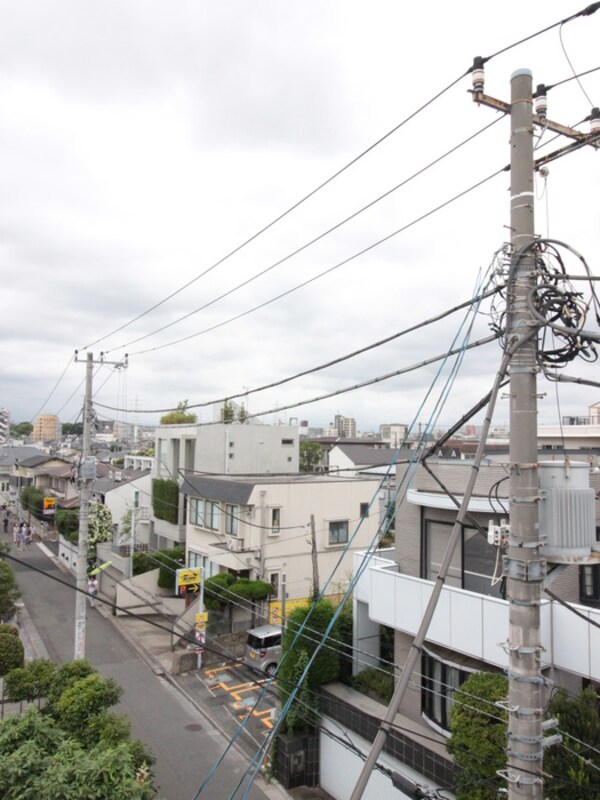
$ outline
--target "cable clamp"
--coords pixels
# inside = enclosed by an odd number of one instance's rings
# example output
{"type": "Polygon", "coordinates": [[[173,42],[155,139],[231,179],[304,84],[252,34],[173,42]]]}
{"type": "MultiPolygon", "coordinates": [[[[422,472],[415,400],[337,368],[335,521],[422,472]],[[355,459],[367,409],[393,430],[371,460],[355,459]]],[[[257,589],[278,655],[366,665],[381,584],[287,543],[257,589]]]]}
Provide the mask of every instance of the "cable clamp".
{"type": "Polygon", "coordinates": [[[525,720],[530,722],[542,716],[543,716],[544,710],[540,707],[533,708],[523,707],[509,703],[508,701],[496,701],[495,705],[517,719],[525,720]]]}
{"type": "Polygon", "coordinates": [[[508,556],[502,556],[502,568],[503,574],[512,579],[528,582],[534,582],[541,581],[545,578],[547,571],[546,559],[521,560],[512,558],[508,556]]]}
{"type": "Polygon", "coordinates": [[[540,645],[536,646],[524,646],[514,645],[507,641],[498,643],[498,646],[502,648],[507,655],[516,654],[519,656],[538,654],[545,651],[544,647],[540,645]]]}
{"type": "Polygon", "coordinates": [[[507,739],[529,745],[542,744],[545,737],[542,734],[538,736],[525,736],[514,734],[511,732],[507,732],[507,739]]]}
{"type": "Polygon", "coordinates": [[[513,496],[509,500],[510,503],[519,504],[529,504],[538,502],[542,499],[539,494],[535,495],[520,497],[513,496]]]}
{"type": "Polygon", "coordinates": [[[529,762],[542,761],[543,757],[543,750],[533,753],[527,753],[515,751],[508,748],[504,751],[508,757],[516,758],[516,759],[529,762]]]}
{"type": "Polygon", "coordinates": [[[543,784],[542,778],[537,777],[525,776],[520,775],[508,770],[497,770],[496,774],[511,784],[518,786],[530,786],[543,784]]]}
{"type": "Polygon", "coordinates": [[[541,601],[533,600],[533,601],[517,599],[512,597],[509,602],[514,605],[519,607],[526,608],[535,608],[541,605],[541,601]]]}
{"type": "Polygon", "coordinates": [[[507,674],[509,681],[512,680],[519,683],[523,683],[528,684],[545,687],[547,683],[546,679],[542,676],[529,676],[521,675],[517,673],[507,670],[507,674]]]}
{"type": "Polygon", "coordinates": [[[507,541],[508,546],[517,548],[522,549],[536,549],[544,546],[548,543],[545,541],[527,541],[525,542],[516,540],[510,536],[507,541]]]}

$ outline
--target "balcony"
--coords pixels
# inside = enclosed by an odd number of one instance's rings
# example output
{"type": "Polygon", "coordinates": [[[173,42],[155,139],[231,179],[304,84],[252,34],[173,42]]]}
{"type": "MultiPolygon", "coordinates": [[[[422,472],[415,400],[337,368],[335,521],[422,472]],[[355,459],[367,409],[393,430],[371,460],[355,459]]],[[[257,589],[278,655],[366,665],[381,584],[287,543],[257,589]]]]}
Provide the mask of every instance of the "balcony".
{"type": "MultiPolygon", "coordinates": [[[[503,600],[452,587],[444,587],[426,638],[430,641],[501,668],[508,667],[508,657],[500,645],[508,636],[508,602],[503,600]]],[[[369,619],[413,636],[417,631],[433,588],[433,582],[400,574],[395,561],[378,557],[369,564],[360,577],[354,592],[355,599],[369,605],[369,619]]],[[[578,605],[571,604],[584,618],[578,617],[562,605],[548,600],[541,603],[541,640],[545,651],[542,655],[542,666],[554,666],[594,680],[600,680],[600,630],[587,620],[600,624],[600,610],[578,605]]],[[[354,575],[360,570],[364,554],[355,554],[354,575]]]]}

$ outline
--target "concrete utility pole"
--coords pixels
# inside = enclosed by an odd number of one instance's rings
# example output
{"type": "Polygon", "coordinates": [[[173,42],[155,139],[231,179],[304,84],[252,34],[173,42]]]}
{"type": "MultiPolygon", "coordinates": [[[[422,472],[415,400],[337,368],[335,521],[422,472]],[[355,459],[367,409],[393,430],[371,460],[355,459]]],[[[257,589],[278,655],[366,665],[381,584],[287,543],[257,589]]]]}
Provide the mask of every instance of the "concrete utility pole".
{"type": "Polygon", "coordinates": [[[311,553],[312,561],[313,583],[312,595],[314,601],[318,598],[320,591],[317,546],[314,514],[311,514],[310,518],[311,536],[311,553]]]}
{"type": "MultiPolygon", "coordinates": [[[[102,354],[99,362],[94,362],[93,353],[88,352],[86,356],[86,373],[83,428],[82,455],[79,471],[79,476],[81,480],[78,543],[78,554],[76,566],[76,584],[78,590],[76,594],[74,659],[85,659],[86,612],[89,509],[92,483],[96,476],[96,460],[91,454],[92,405],[93,371],[94,363],[107,364],[122,368],[128,366],[128,356],[119,362],[108,362],[103,359],[102,354]]],[[[75,362],[80,361],[77,350],[75,352],[75,362]]]]}
{"type": "Polygon", "coordinates": [[[526,337],[539,326],[528,309],[528,294],[536,286],[534,242],[534,170],[532,77],[530,70],[520,69],[511,76],[511,222],[513,257],[508,295],[508,343],[522,340],[512,355],[510,365],[510,536],[504,564],[509,604],[509,637],[506,646],[509,659],[508,675],[509,681],[507,764],[508,797],[512,799],[543,800],[543,732],[544,682],[541,672],[541,651],[540,610],[541,588],[546,569],[545,559],[540,555],[540,537],[538,525],[537,402],[537,335],[526,337]]]}
{"type": "Polygon", "coordinates": [[[91,493],[91,484],[95,474],[95,462],[91,458],[92,391],[93,377],[93,353],[87,353],[86,366],[86,381],[84,409],[82,455],[80,467],[81,486],[80,493],[80,505],[78,543],[78,552],[76,570],[77,589],[76,598],[74,659],[85,659],[87,569],[88,537],[89,505],[91,493]]]}

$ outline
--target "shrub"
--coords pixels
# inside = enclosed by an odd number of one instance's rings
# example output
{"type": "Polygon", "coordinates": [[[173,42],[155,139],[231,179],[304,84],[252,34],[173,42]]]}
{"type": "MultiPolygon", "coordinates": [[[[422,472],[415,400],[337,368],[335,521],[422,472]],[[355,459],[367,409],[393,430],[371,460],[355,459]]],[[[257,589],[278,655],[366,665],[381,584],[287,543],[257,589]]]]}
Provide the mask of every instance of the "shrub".
{"type": "Polygon", "coordinates": [[[159,519],[169,522],[176,525],[178,520],[179,489],[176,481],[169,479],[153,479],[152,484],[152,503],[154,516],[159,519]]]}
{"type": "Polygon", "coordinates": [[[56,674],[56,667],[52,661],[45,659],[34,659],[25,666],[11,670],[5,677],[5,687],[8,699],[13,702],[30,701],[47,696],[49,692],[56,674]]]}
{"type": "Polygon", "coordinates": [[[5,623],[0,623],[0,635],[4,634],[8,634],[13,635],[19,637],[19,632],[16,626],[5,623]]]}
{"type": "Polygon", "coordinates": [[[457,773],[457,797],[461,800],[494,800],[504,783],[497,774],[497,770],[504,768],[506,759],[506,712],[493,704],[507,697],[508,682],[505,676],[497,673],[473,673],[455,692],[451,715],[451,736],[447,743],[447,749],[453,756],[460,769],[457,773]]]}
{"type": "Polygon", "coordinates": [[[204,603],[207,610],[217,610],[228,604],[230,600],[229,588],[235,583],[235,576],[230,573],[220,573],[207,579],[204,586],[204,603]],[[223,589],[229,590],[225,593],[223,589]]]}
{"type": "Polygon", "coordinates": [[[21,489],[19,496],[20,505],[22,509],[27,511],[37,519],[40,520],[44,518],[43,511],[43,505],[44,493],[38,489],[32,486],[26,486],[21,489]]]}
{"type": "Polygon", "coordinates": [[[0,622],[10,619],[14,614],[16,609],[15,602],[20,596],[13,570],[5,561],[0,560],[0,622]]]}
{"type": "Polygon", "coordinates": [[[369,667],[352,677],[351,684],[356,690],[368,695],[373,695],[382,702],[387,703],[391,700],[394,688],[394,678],[392,672],[383,668],[369,667]]]}
{"type": "Polygon", "coordinates": [[[169,589],[175,592],[175,570],[183,566],[185,562],[185,550],[182,546],[148,553],[144,552],[136,552],[133,556],[133,574],[138,575],[159,568],[158,585],[160,588],[169,589]]]}
{"type": "Polygon", "coordinates": [[[0,635],[0,676],[3,676],[12,670],[23,667],[24,663],[24,648],[20,638],[10,634],[4,633],[0,635]]]}
{"type": "Polygon", "coordinates": [[[61,535],[71,541],[76,542],[79,526],[79,514],[77,511],[62,509],[58,509],[55,516],[56,528],[61,535]]]}

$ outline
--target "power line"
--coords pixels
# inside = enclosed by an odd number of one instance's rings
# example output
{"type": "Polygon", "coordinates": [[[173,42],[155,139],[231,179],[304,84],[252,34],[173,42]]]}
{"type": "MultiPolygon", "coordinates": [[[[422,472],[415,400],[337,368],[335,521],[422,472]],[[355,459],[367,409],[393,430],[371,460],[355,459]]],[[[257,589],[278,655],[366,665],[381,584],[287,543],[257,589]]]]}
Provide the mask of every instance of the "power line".
{"type": "Polygon", "coordinates": [[[498,116],[489,123],[421,168],[405,179],[337,223],[259,272],[197,308],[158,328],[114,348],[119,349],[128,348],[139,342],[166,330],[208,308],[252,283],[307,249],[375,205],[412,181],[436,165],[484,132],[499,122],[502,116],[498,116]]]}

